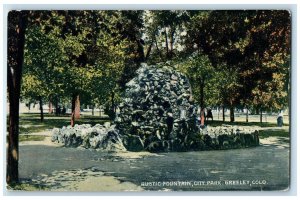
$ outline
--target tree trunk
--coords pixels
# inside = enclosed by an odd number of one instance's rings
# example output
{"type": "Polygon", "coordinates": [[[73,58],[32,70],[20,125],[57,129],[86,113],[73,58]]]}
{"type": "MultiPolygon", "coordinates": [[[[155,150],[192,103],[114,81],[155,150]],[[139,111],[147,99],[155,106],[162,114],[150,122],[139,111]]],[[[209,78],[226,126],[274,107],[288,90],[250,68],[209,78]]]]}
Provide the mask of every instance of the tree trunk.
{"type": "Polygon", "coordinates": [[[137,50],[139,56],[138,57],[138,61],[137,59],[138,63],[140,63],[145,61],[145,59],[144,48],[142,42],[141,44],[140,40],[136,40],[137,46],[138,47],[137,50]]]}
{"type": "Polygon", "coordinates": [[[18,182],[18,162],[19,148],[18,144],[19,124],[19,103],[17,99],[18,98],[13,98],[16,96],[10,94],[9,97],[10,98],[9,103],[9,134],[7,140],[8,145],[7,150],[7,171],[6,180],[8,184],[18,182]]]}
{"type": "Polygon", "coordinates": [[[225,106],[223,106],[222,109],[222,114],[223,122],[225,122],[225,106]]]}
{"type": "Polygon", "coordinates": [[[230,106],[230,122],[234,122],[235,118],[234,120],[234,107],[232,106],[230,106]]]}
{"type": "Polygon", "coordinates": [[[51,114],[53,113],[53,106],[51,101],[49,101],[49,109],[48,113],[51,114]]]}
{"type": "Polygon", "coordinates": [[[247,109],[246,114],[246,122],[249,122],[249,116],[248,113],[249,115],[248,108],[245,108],[247,109]]]}
{"type": "Polygon", "coordinates": [[[111,101],[111,109],[113,113],[114,117],[116,112],[115,105],[115,94],[116,93],[112,92],[111,101]]]}
{"type": "Polygon", "coordinates": [[[71,124],[70,122],[71,127],[74,127],[75,123],[75,115],[73,111],[71,114],[71,124]]]}
{"type": "Polygon", "coordinates": [[[92,104],[92,116],[94,116],[94,106],[92,104]]]}
{"type": "Polygon", "coordinates": [[[165,31],[165,38],[166,52],[166,57],[168,58],[169,53],[168,42],[167,28],[166,26],[165,31]]]}
{"type": "Polygon", "coordinates": [[[10,185],[19,181],[18,161],[19,155],[19,146],[18,142],[19,128],[19,105],[21,82],[22,72],[22,68],[24,55],[25,33],[27,22],[27,11],[10,11],[8,14],[8,46],[7,54],[8,52],[7,65],[8,63],[7,72],[7,81],[9,104],[9,123],[7,143],[7,165],[6,182],[10,185]]]}
{"type": "Polygon", "coordinates": [[[204,80],[200,80],[200,105],[201,109],[204,109],[204,80]]]}
{"type": "Polygon", "coordinates": [[[57,97],[56,96],[55,103],[55,115],[58,115],[59,114],[59,110],[58,112],[59,108],[58,105],[59,101],[57,97]]]}
{"type": "Polygon", "coordinates": [[[158,46],[157,40],[155,36],[154,41],[155,39],[155,44],[156,48],[159,53],[159,55],[162,61],[163,59],[163,57],[161,52],[158,46]]]}
{"type": "Polygon", "coordinates": [[[71,105],[72,103],[71,112],[71,123],[70,124],[72,128],[75,124],[75,116],[74,118],[75,114],[75,107],[76,95],[73,95],[72,98],[71,105]]]}
{"type": "Polygon", "coordinates": [[[171,30],[170,33],[171,31],[170,36],[170,48],[169,55],[169,59],[172,59],[173,55],[173,51],[174,41],[174,37],[175,31],[171,28],[169,29],[171,30]]]}
{"type": "Polygon", "coordinates": [[[260,123],[262,123],[262,108],[260,108],[260,123]]]}
{"type": "Polygon", "coordinates": [[[260,110],[257,106],[256,111],[256,115],[259,115],[260,111],[260,110]]]}
{"type": "Polygon", "coordinates": [[[43,106],[43,103],[42,98],[40,95],[39,97],[40,111],[40,119],[42,123],[44,120],[43,106]]]}
{"type": "Polygon", "coordinates": [[[150,55],[150,53],[152,49],[153,44],[153,40],[152,40],[148,48],[147,47],[147,51],[145,57],[145,61],[147,61],[150,55]]]}
{"type": "Polygon", "coordinates": [[[205,114],[204,109],[201,109],[200,114],[200,125],[203,126],[205,125],[205,114]]]}
{"type": "Polygon", "coordinates": [[[79,119],[80,117],[80,99],[79,95],[77,95],[75,101],[75,117],[74,115],[75,119],[79,119]]]}
{"type": "Polygon", "coordinates": [[[72,109],[71,122],[71,126],[74,126],[75,124],[75,119],[79,119],[80,117],[80,101],[79,94],[73,94],[72,99],[72,109]]]}

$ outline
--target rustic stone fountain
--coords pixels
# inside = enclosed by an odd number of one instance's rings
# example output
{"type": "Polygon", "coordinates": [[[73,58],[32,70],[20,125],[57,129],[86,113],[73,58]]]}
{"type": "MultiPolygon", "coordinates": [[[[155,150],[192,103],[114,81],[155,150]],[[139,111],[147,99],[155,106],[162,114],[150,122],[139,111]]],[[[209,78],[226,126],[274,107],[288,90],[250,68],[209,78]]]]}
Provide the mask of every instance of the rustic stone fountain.
{"type": "Polygon", "coordinates": [[[255,146],[259,145],[258,133],[255,129],[233,126],[207,127],[201,130],[196,122],[197,115],[188,78],[183,74],[165,65],[155,65],[149,66],[143,63],[139,69],[138,69],[134,78],[126,84],[127,88],[119,106],[120,111],[115,120],[115,125],[97,125],[93,127],[89,125],[84,125],[75,127],[66,127],[54,130],[53,141],[57,141],[62,143],[66,146],[82,146],[86,148],[98,148],[110,150],[149,151],[153,152],[168,151],[207,150],[237,148],[255,146]]]}

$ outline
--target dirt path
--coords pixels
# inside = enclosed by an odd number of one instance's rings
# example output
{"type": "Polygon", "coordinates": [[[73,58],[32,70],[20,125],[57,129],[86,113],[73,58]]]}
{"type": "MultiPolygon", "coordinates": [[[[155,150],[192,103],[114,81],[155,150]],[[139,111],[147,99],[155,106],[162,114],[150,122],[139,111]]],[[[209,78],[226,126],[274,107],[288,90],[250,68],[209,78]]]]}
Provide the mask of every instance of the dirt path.
{"type": "Polygon", "coordinates": [[[115,191],[143,191],[143,188],[132,183],[124,181],[122,182],[113,176],[106,175],[102,172],[93,167],[89,169],[77,169],[69,170],[53,171],[50,175],[44,174],[40,174],[35,178],[26,182],[30,182],[32,184],[45,186],[46,190],[63,192],[64,191],[92,192],[96,192],[100,190],[104,192],[115,191]]]}
{"type": "MultiPolygon", "coordinates": [[[[106,175],[102,172],[98,171],[94,169],[85,170],[80,169],[64,170],[51,172],[50,174],[37,174],[34,179],[28,180],[24,179],[24,181],[33,184],[46,186],[46,190],[57,191],[73,191],[94,192],[100,190],[104,192],[108,191],[143,191],[143,188],[130,182],[126,181],[119,181],[115,176],[106,175]]],[[[40,146],[44,146],[56,148],[64,148],[62,144],[54,143],[51,140],[52,131],[46,131],[42,132],[38,132],[29,134],[27,135],[35,135],[46,136],[43,141],[26,141],[20,142],[20,146],[27,146],[31,149],[37,148],[37,152],[40,146]]],[[[110,154],[109,158],[116,161],[118,158],[125,159],[137,159],[142,158],[146,156],[157,156],[159,155],[147,152],[127,152],[114,152],[110,153],[106,152],[106,154],[110,154]]],[[[104,160],[108,158],[100,158],[100,160],[104,160]]],[[[82,148],[81,150],[86,150],[82,148]]]]}
{"type": "Polygon", "coordinates": [[[288,138],[274,137],[270,137],[261,140],[261,145],[255,148],[237,149],[222,151],[175,152],[170,153],[152,154],[148,152],[123,152],[115,153],[79,148],[68,148],[51,145],[38,145],[34,144],[20,145],[20,176],[21,180],[47,186],[50,191],[131,191],[154,190],[168,191],[171,190],[194,190],[198,191],[213,190],[284,190],[288,188],[289,182],[289,143],[288,138]],[[237,181],[233,184],[228,184],[228,181],[237,181]],[[180,183],[192,183],[192,185],[183,185],[180,183]],[[213,185],[219,182],[219,185],[213,185]]]}

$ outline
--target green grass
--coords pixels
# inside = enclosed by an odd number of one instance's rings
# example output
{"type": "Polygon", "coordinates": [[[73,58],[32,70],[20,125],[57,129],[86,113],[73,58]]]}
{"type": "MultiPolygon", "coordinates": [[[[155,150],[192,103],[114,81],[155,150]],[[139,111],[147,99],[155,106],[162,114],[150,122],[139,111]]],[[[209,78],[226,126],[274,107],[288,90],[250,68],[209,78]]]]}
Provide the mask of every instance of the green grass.
{"type": "Polygon", "coordinates": [[[45,138],[45,136],[37,135],[32,135],[22,134],[20,135],[19,136],[19,142],[30,141],[43,141],[45,138]]]}
{"type": "Polygon", "coordinates": [[[49,190],[49,188],[48,187],[34,184],[24,183],[14,183],[16,184],[8,185],[7,188],[8,190],[25,191],[34,191],[49,190]]]}
{"type": "Polygon", "coordinates": [[[289,138],[290,136],[290,135],[289,131],[283,130],[263,130],[259,131],[259,138],[265,138],[273,136],[274,137],[285,137],[289,138]]]}
{"type": "MultiPolygon", "coordinates": [[[[45,131],[48,129],[52,129],[56,127],[59,128],[70,125],[70,115],[58,116],[47,114],[45,114],[43,122],[40,121],[40,114],[28,114],[21,114],[19,122],[20,122],[20,135],[24,134],[45,131]]],[[[276,127],[278,125],[275,123],[270,123],[262,122],[264,123],[256,122],[228,122],[218,121],[205,121],[210,126],[220,126],[223,124],[231,125],[246,126],[272,127],[276,127]]],[[[75,121],[75,124],[84,124],[86,123],[94,125],[98,123],[102,124],[107,121],[111,121],[109,119],[97,116],[81,116],[81,118],[75,121]]],[[[261,138],[272,136],[289,137],[289,132],[282,130],[264,130],[259,133],[261,138]]],[[[20,136],[20,141],[37,141],[45,139],[38,136],[26,137],[20,136]]]]}
{"type": "Polygon", "coordinates": [[[251,126],[268,127],[277,127],[277,124],[276,123],[266,122],[261,123],[259,122],[232,122],[224,121],[226,122],[215,120],[213,121],[207,121],[205,122],[207,125],[215,127],[216,126],[220,126],[224,124],[229,125],[246,126],[251,126]]]}
{"type": "MultiPolygon", "coordinates": [[[[69,115],[59,116],[45,114],[43,123],[40,120],[40,115],[38,114],[21,114],[19,119],[20,127],[19,125],[20,134],[25,134],[44,131],[48,129],[52,129],[56,127],[59,128],[70,125],[70,121],[71,117],[69,115]]],[[[101,118],[98,116],[81,116],[81,118],[75,121],[75,124],[86,124],[86,123],[94,125],[98,123],[102,124],[110,119],[106,118],[101,118]]]]}

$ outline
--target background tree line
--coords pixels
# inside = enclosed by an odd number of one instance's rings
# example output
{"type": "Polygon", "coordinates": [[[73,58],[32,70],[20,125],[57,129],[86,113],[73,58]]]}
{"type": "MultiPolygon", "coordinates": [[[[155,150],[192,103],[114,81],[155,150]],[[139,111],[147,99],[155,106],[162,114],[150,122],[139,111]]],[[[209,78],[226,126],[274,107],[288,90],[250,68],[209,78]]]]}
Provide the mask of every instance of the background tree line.
{"type": "Polygon", "coordinates": [[[234,121],[234,108],[241,108],[251,109],[261,113],[268,110],[279,110],[288,107],[289,84],[291,17],[289,11],[275,10],[227,11],[138,11],[11,11],[8,15],[8,65],[7,70],[9,110],[8,166],[7,183],[18,181],[18,176],[16,172],[18,156],[18,134],[19,100],[30,102],[39,102],[41,110],[41,121],[44,121],[42,105],[48,103],[57,108],[62,103],[69,102],[72,110],[71,125],[80,115],[80,105],[84,104],[94,107],[106,104],[108,113],[113,117],[117,103],[125,90],[125,84],[133,77],[141,62],[152,64],[160,62],[168,62],[176,69],[186,74],[190,81],[195,101],[202,107],[217,107],[230,109],[230,121],[234,121]]]}

